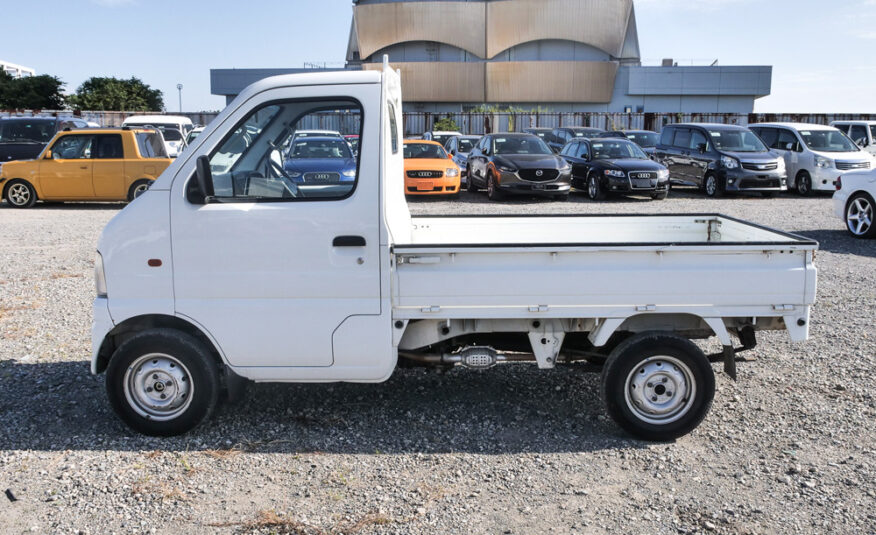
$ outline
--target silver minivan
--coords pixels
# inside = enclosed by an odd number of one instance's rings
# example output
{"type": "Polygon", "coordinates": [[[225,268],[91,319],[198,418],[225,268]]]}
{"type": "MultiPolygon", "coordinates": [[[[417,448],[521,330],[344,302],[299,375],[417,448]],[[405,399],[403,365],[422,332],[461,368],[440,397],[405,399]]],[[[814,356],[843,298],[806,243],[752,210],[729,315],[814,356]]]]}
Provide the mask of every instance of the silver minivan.
{"type": "Polygon", "coordinates": [[[876,157],[876,121],[856,121],[850,120],[848,121],[835,121],[831,122],[831,126],[839,129],[848,135],[853,141],[870,154],[876,157]]]}
{"type": "Polygon", "coordinates": [[[834,192],[837,178],[844,172],[871,168],[871,157],[862,150],[844,133],[833,127],[820,125],[799,123],[762,123],[749,125],[750,130],[759,135],[766,145],[784,158],[788,175],[788,188],[795,188],[800,195],[807,196],[817,191],[834,192]]]}

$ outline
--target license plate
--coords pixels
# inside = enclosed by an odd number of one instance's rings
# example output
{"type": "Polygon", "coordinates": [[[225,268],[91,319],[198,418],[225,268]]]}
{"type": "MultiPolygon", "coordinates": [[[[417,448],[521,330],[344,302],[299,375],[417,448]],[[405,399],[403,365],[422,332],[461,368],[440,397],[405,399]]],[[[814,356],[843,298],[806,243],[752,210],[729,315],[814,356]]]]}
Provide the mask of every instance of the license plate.
{"type": "Polygon", "coordinates": [[[435,188],[434,187],[432,182],[421,182],[417,184],[417,190],[420,191],[431,191],[435,188]]]}
{"type": "Polygon", "coordinates": [[[536,184],[532,185],[532,187],[533,190],[543,190],[545,189],[545,185],[543,184],[536,184]]]}

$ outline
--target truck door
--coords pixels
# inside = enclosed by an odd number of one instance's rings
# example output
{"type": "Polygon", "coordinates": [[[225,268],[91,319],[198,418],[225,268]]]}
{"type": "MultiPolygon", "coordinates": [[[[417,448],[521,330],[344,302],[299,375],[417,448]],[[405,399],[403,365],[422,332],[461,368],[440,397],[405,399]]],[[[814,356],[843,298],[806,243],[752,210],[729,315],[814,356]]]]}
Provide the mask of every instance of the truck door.
{"type": "MultiPolygon", "coordinates": [[[[333,365],[333,333],[350,317],[380,315],[379,211],[380,111],[363,109],[363,103],[381,102],[380,84],[342,86],[307,86],[275,89],[258,94],[225,120],[198,150],[209,158],[216,201],[198,205],[187,200],[184,189],[195,176],[176,176],[171,212],[175,306],[178,315],[192,319],[214,338],[231,365],[250,367],[324,367],[333,365]],[[291,152],[288,145],[295,131],[320,127],[360,135],[361,145],[356,157],[342,138],[321,138],[306,150],[291,152]],[[325,97],[335,93],[344,97],[325,97]]],[[[366,345],[360,349],[366,356],[371,349],[366,345]]],[[[368,341],[368,332],[355,338],[368,341]]],[[[194,169],[189,163],[180,169],[194,169]]]]}

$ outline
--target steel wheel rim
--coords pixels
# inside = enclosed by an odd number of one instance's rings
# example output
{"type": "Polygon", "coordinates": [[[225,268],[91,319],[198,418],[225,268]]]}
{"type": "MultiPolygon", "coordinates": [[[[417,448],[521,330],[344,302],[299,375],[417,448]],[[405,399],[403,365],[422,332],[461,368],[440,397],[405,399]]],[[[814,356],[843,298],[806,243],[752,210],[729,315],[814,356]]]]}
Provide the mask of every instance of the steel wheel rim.
{"type": "Polygon", "coordinates": [[[588,194],[592,200],[597,197],[598,191],[598,185],[595,178],[591,176],[588,181],[588,194]]]}
{"type": "Polygon", "coordinates": [[[850,204],[847,213],[847,225],[849,230],[857,236],[861,236],[867,233],[871,229],[873,218],[873,205],[865,198],[859,197],[850,204]]]}
{"type": "Polygon", "coordinates": [[[641,362],[629,372],[625,384],[625,400],[628,408],[636,418],[646,423],[657,425],[666,425],[677,421],[686,415],[692,407],[696,392],[696,383],[689,367],[677,358],[663,355],[651,357],[641,362]]]}
{"type": "Polygon", "coordinates": [[[798,185],[798,190],[799,190],[801,194],[807,194],[809,191],[809,183],[808,178],[804,175],[802,176],[801,177],[800,182],[798,185]]]}
{"type": "Polygon", "coordinates": [[[149,188],[149,184],[144,183],[137,186],[136,186],[133,193],[133,197],[135,198],[139,197],[142,193],[146,192],[149,188]]]}
{"type": "Polygon", "coordinates": [[[124,393],[130,407],[142,417],[155,421],[167,421],[175,418],[186,411],[192,402],[195,386],[192,382],[188,369],[177,358],[161,353],[150,353],[140,357],[128,366],[123,381],[124,393]]]}
{"type": "Polygon", "coordinates": [[[710,196],[715,194],[717,187],[716,181],[713,176],[709,176],[706,180],[706,191],[710,196]]]}
{"type": "Polygon", "coordinates": [[[26,185],[18,183],[11,186],[8,195],[8,199],[17,206],[20,206],[28,203],[31,197],[30,189],[26,185]]]}

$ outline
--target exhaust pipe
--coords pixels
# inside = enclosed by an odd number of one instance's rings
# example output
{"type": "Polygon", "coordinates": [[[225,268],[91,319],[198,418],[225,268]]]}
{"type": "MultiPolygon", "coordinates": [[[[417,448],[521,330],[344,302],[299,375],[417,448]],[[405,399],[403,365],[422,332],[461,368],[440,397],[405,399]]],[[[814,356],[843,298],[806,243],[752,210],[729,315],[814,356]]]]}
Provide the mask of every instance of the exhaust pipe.
{"type": "Polygon", "coordinates": [[[528,362],[535,361],[535,356],[531,354],[517,354],[509,355],[500,353],[492,347],[478,346],[472,346],[455,353],[439,355],[433,354],[424,354],[405,352],[400,352],[399,356],[419,362],[435,365],[459,365],[469,369],[478,370],[490,369],[500,363],[511,362],[528,362]]]}

